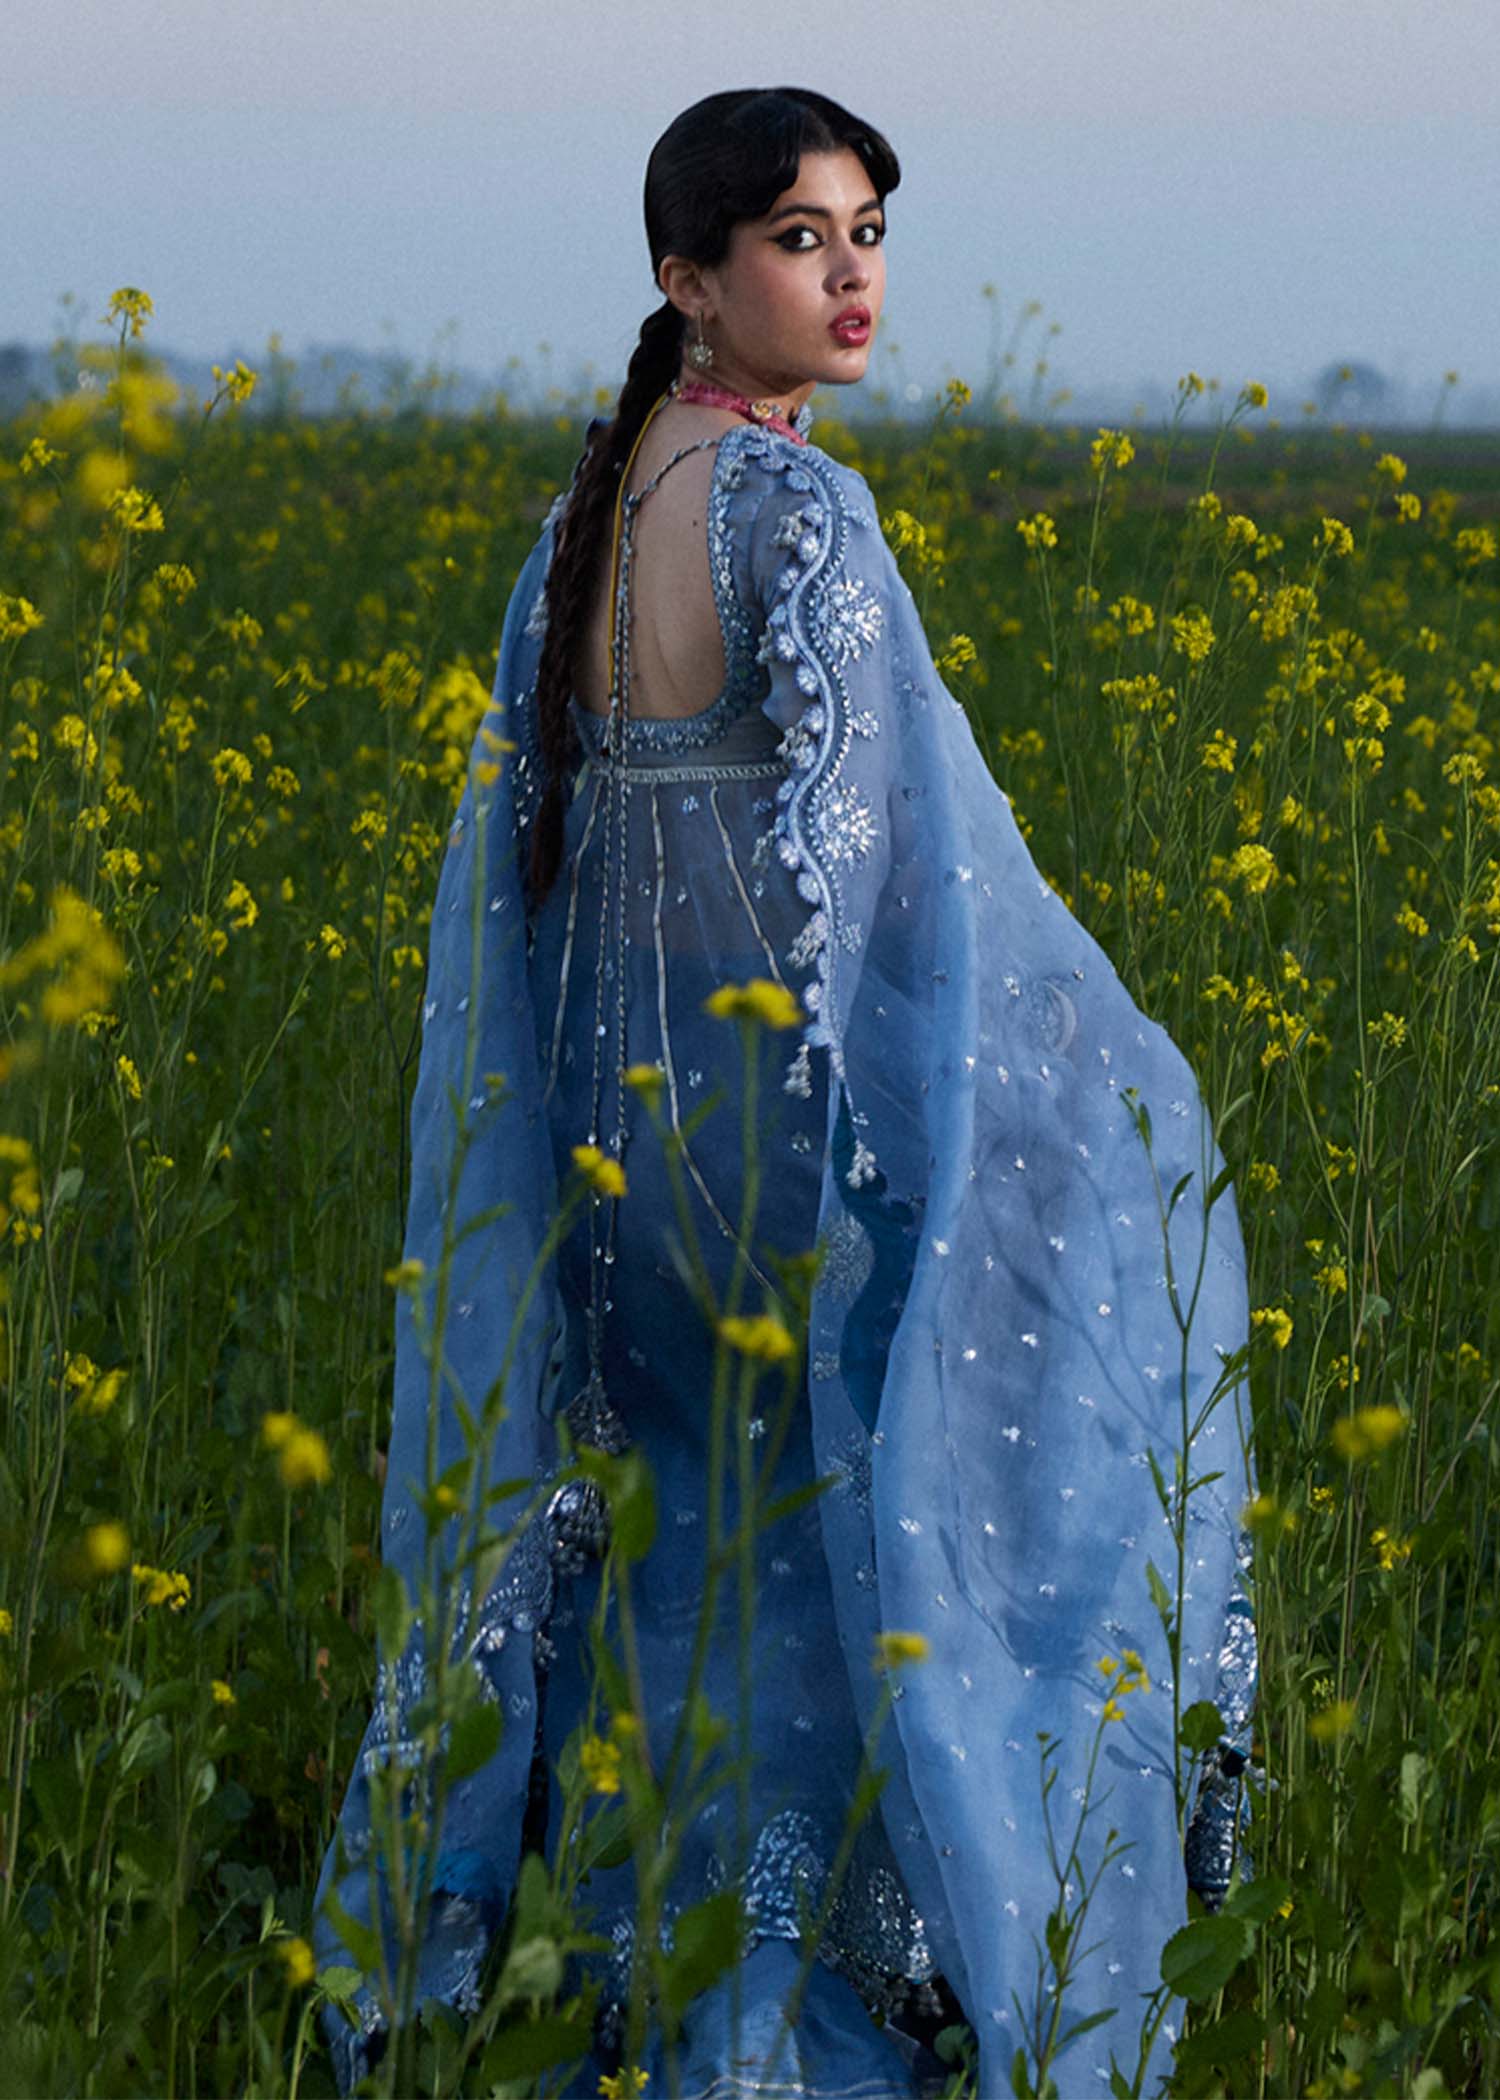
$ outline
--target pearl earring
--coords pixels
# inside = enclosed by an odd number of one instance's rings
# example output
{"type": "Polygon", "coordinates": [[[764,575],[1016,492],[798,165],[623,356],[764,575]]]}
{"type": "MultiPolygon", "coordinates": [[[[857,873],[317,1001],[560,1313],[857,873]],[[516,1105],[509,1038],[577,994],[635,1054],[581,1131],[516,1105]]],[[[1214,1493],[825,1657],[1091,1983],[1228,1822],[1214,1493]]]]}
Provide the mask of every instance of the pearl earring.
{"type": "Polygon", "coordinates": [[[713,347],[705,340],[702,309],[697,312],[697,339],[687,346],[686,357],[697,371],[702,372],[710,367],[714,359],[713,347]]]}

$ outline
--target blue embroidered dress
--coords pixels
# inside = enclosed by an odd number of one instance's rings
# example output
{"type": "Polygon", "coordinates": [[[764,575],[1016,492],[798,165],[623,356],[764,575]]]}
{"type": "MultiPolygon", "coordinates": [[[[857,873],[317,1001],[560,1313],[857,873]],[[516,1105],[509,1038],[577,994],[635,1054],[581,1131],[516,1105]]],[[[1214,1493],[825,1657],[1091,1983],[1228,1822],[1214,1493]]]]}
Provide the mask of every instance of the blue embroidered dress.
{"type": "MultiPolygon", "coordinates": [[[[657,1540],[631,1578],[649,1729],[667,1739],[680,1717],[703,1574],[712,1341],[670,1251],[677,1227],[662,1149],[623,1069],[660,1064],[663,1114],[690,1133],[685,1166],[698,1244],[722,1297],[743,1196],[740,1031],[703,1010],[715,986],[767,976],[796,994],[804,1025],[763,1035],[757,1134],[764,1179],[751,1247],[752,1311],[777,1300],[774,1257],[823,1247],[800,1386],[770,1492],[832,1484],[757,1538],[750,1826],[741,1852],[731,1787],[692,1822],[665,1919],[727,1884],[740,1886],[750,1940],[736,2037],[727,1978],[689,2007],[677,2063],[683,2094],[921,2092],[901,2023],[951,1991],[980,2039],[980,2092],[1009,2091],[1011,2057],[1049,2017],[1055,1979],[1039,1959],[1051,1910],[1088,1904],[1062,2027],[1114,2007],[1053,2065],[1064,2100],[1136,2067],[1141,2012],[1191,1883],[1213,1902],[1233,1864],[1256,1663],[1239,1511],[1252,1487],[1239,1363],[1248,1317],[1236,1211],[1190,1070],[1035,868],[958,703],[943,689],[862,477],[815,449],[748,423],[714,441],[708,552],[727,665],[722,694],[695,716],[608,723],[571,703],[582,752],[558,880],[537,910],[524,876],[541,772],[532,702],[555,506],[508,607],[492,708],[452,830],[434,909],[405,1254],[433,1279],[398,1307],[396,1395],[381,1544],[416,1605],[426,1529],[417,1493],[465,1454],[464,1430],[505,1368],[506,1415],[487,1441],[486,1482],[534,1482],[536,1512],[496,1580],[453,1582],[449,1647],[502,1718],[499,1747],[447,1791],[419,1989],[471,2012],[516,1880],[524,1823],[554,1857],[560,1790],[537,1792],[586,1708],[588,1623],[600,1579],[578,1481],[548,1499],[561,1412],[586,1441],[640,1447],[656,1481],[657,1540]],[[764,2057],[798,1961],[799,1903],[817,1903],[844,1824],[877,1694],[875,1635],[918,1631],[930,1653],[903,1673],[875,1757],[887,1776],[838,1895],[797,2029],[769,2075],[764,2057]],[[537,1260],[577,1143],[620,1158],[629,1194],[582,1217],[551,1263],[537,1260]],[[1141,1656],[1151,1683],[1105,1721],[1100,1657],[1141,1656]],[[1174,1711],[1213,1700],[1223,1731],[1212,1752],[1174,1750],[1174,1711]],[[1174,1527],[1163,1508],[1184,1443],[1197,1488],[1174,1527]],[[1048,1734],[1055,1867],[1047,1843],[1039,1730],[1048,1734]],[[1178,1662],[1152,1592],[1165,1585],[1178,1662]]],[[[415,1768],[430,1632],[419,1610],[379,1672],[379,1692],[317,1888],[319,1961],[351,1959],[321,1901],[372,1921],[369,1776],[388,1761],[415,1768]]],[[[606,1997],[580,2095],[612,2067],[629,1967],[633,1869],[627,1860],[586,1883],[606,1997]]],[[[367,1976],[350,2023],[324,2015],[342,2091],[350,2091],[384,2022],[367,1976]]],[[[729,1581],[703,1687],[716,1714],[736,1715],[736,1595],[729,1581]]],[[[630,522],[651,485],[626,500],[616,635],[628,640],[630,522]]],[[[438,1566],[454,1563],[462,1519],[436,1532],[438,1566]]],[[[660,2035],[652,2037],[649,2093],[669,2090],[660,2035]]],[[[1170,2013],[1149,2062],[1169,2068],[1170,2013]]],[[[772,1407],[748,1425],[760,1449],[772,1407]]]]}

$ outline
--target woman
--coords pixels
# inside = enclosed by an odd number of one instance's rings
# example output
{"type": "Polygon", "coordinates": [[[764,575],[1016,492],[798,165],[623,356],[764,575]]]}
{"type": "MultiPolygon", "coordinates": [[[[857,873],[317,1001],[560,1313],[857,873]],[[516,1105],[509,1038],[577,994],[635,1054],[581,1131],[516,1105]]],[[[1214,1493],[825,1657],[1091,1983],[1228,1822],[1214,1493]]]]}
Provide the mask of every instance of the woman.
{"type": "MultiPolygon", "coordinates": [[[[738,1255],[748,1310],[788,1316],[786,1257],[820,1248],[801,1382],[768,1491],[833,1484],[756,1537],[748,1819],[729,1790],[687,1828],[666,1919],[726,1884],[740,1890],[749,1955],[689,2005],[671,2064],[683,2093],[922,2093],[941,2069],[921,2038],[961,2014],[978,2035],[980,2092],[1007,2091],[1016,2049],[1050,2052],[1061,2092],[1095,2092],[1115,2060],[1133,2076],[1163,1940],[1185,1920],[1187,1879],[1212,1903],[1228,1881],[1255,1663],[1236,1517],[1250,1485],[1236,1383],[1247,1318],[1236,1215],[1190,1071],[1035,869],[958,706],[941,686],[864,481],[807,442],[812,388],[861,378],[885,293],[885,206],[900,171],[885,139],[825,97],[781,88],[710,96],[667,129],[648,164],[645,221],[662,303],[644,324],[623,389],[521,572],[505,621],[493,706],[452,832],[434,913],[406,1251],[418,1284],[398,1305],[396,1404],[381,1535],[415,1605],[426,1531],[416,1494],[466,1453],[462,1424],[504,1380],[506,1419],[487,1430],[485,1480],[538,1483],[537,1512],[493,1587],[456,1585],[458,1624],[443,1633],[503,1722],[498,1748],[447,1790],[419,1990],[470,2012],[526,1846],[556,1856],[562,1747],[586,1722],[589,1627],[609,1524],[591,1484],[571,1476],[548,1498],[564,1413],[573,1438],[648,1459],[659,1509],[655,1545],[631,1576],[641,1708],[654,1761],[681,1719],[709,1518],[713,1336],[673,1240],[672,1181],[646,1102],[680,1132],[693,1234],[719,1306],[738,1255]],[[798,1899],[821,1896],[883,1688],[870,1663],[880,1634],[919,1634],[927,1657],[901,1672],[874,1750],[886,1782],[860,1836],[794,2025],[780,2016],[798,1965],[798,1899]],[[759,1044],[759,1209],[742,1240],[744,1045],[759,1044]],[[582,1146],[597,1189],[553,1264],[537,1255],[582,1146]],[[1213,1699],[1223,1735],[1198,1765],[1174,1744],[1174,1709],[1213,1699]],[[723,988],[761,979],[768,1029],[744,1034],[722,1015],[723,988]],[[1058,1905],[1078,1922],[1060,1974],[1041,1954],[1058,1905]],[[1173,1506],[1174,1459],[1186,1441],[1203,1487],[1173,1506]]],[[[318,1887],[320,1958],[345,1961],[372,1907],[369,1775],[420,1758],[411,1712],[430,1680],[421,1616],[390,1631],[377,1702],[318,1887]]],[[[615,1946],[581,2094],[617,2065],[635,1883],[628,1859],[584,1885],[595,1929],[615,1946]]],[[[327,2026],[345,2091],[385,2041],[371,1990],[327,2026]]],[[[715,1714],[738,1714],[732,1584],[703,1678],[715,1714]]],[[[1166,2069],[1170,2013],[1144,2037],[1150,2068],[1166,2069]]],[[[642,2066],[665,2093],[670,2058],[654,2032],[642,2066]]],[[[448,1566],[458,1517],[434,1541],[448,1566]]]]}

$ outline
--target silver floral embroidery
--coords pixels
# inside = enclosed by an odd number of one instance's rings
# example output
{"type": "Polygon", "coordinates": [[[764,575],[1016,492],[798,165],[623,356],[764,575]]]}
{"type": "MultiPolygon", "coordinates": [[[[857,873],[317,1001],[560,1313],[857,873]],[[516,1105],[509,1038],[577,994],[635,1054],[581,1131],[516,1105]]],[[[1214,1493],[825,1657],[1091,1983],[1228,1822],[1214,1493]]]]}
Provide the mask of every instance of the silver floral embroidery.
{"type": "Polygon", "coordinates": [[[841,577],[829,582],[809,614],[815,637],[835,665],[840,667],[851,658],[858,659],[879,641],[883,627],[883,607],[877,594],[861,578],[841,577]]]}

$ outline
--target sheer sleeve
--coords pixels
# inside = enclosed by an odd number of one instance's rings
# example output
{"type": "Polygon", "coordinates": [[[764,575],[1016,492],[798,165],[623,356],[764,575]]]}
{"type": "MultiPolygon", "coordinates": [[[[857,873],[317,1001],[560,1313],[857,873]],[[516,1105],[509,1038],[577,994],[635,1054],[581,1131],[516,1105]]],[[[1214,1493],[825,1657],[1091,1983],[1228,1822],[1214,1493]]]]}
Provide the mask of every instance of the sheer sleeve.
{"type": "Polygon", "coordinates": [[[980,2089],[1008,2090],[1010,2058],[1047,1991],[1037,1955],[1064,1880],[1074,1905],[1089,1884],[1089,1957],[1068,1984],[1072,2015],[1117,2012],[1076,2046],[1106,2080],[1110,2041],[1132,2069],[1139,1994],[1158,1987],[1161,1945],[1186,1918],[1187,1874],[1211,1902],[1228,1880],[1243,1796],[1226,1811],[1220,1779],[1244,1764],[1256,1660],[1241,1509],[1252,1485],[1243,1376],[1248,1310],[1235,1204],[1191,1068],[1038,871],[959,704],[942,684],[862,477],[815,450],[749,427],[734,436],[739,588],[762,624],[763,706],[784,732],[774,846],[807,908],[797,951],[810,965],[801,1055],[830,1059],[830,1124],[810,1350],[812,1404],[826,1462],[841,1484],[820,1503],[852,1680],[869,1682],[870,1637],[882,1628],[920,1631],[929,1657],[903,1680],[886,1746],[885,1820],[940,1960],[991,2055],[980,2089]],[[1054,1876],[1044,1838],[1038,1734],[1054,1746],[1053,1816],[1065,1863],[1074,1815],[1090,1803],[1076,1860],[1054,1876]],[[1222,1740],[1200,1763],[1177,1742],[1176,1716],[1200,1699],[1218,1706],[1222,1740]],[[1142,1658],[1150,1684],[1105,1708],[1104,1658],[1129,1682],[1128,1651],[1142,1658]]]}

